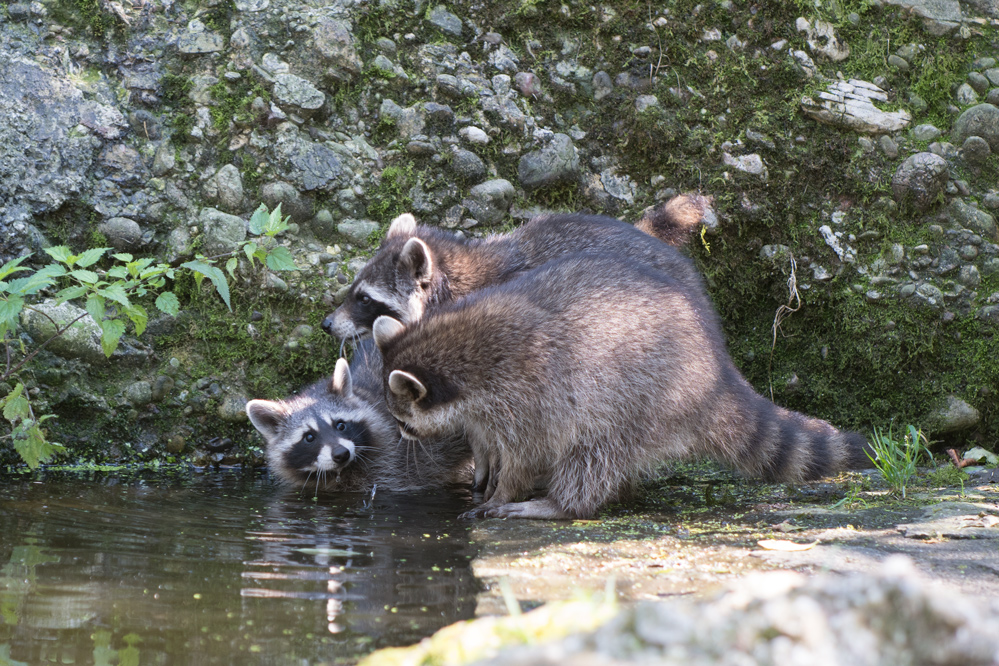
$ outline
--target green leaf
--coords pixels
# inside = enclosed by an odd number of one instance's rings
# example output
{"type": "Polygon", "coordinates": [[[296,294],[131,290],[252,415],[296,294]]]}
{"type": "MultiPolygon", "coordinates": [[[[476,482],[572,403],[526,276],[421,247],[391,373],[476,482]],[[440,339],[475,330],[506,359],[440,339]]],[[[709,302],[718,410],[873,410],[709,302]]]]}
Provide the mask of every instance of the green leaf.
{"type": "Polygon", "coordinates": [[[258,246],[255,242],[250,241],[243,246],[243,250],[252,268],[254,265],[254,256],[258,246]]]}
{"type": "Polygon", "coordinates": [[[87,311],[95,321],[99,324],[104,320],[105,314],[105,300],[100,294],[92,293],[88,297],[85,306],[87,311]]]}
{"type": "Polygon", "coordinates": [[[238,261],[236,257],[231,257],[226,264],[226,270],[229,274],[229,275],[235,279],[235,270],[238,264],[238,261]]]}
{"type": "Polygon", "coordinates": [[[67,301],[82,297],[88,293],[88,287],[81,285],[68,287],[58,292],[56,295],[57,302],[61,304],[67,301]]]}
{"type": "Polygon", "coordinates": [[[113,301],[127,308],[130,304],[127,294],[123,286],[119,284],[111,284],[106,288],[100,289],[98,292],[108,299],[113,301]]]}
{"type": "Polygon", "coordinates": [[[38,273],[35,274],[22,278],[11,280],[7,285],[6,291],[11,294],[28,295],[33,295],[42,289],[55,285],[54,279],[45,276],[39,277],[38,273]]]}
{"type": "Polygon", "coordinates": [[[111,278],[119,279],[123,279],[127,278],[128,274],[127,268],[123,266],[115,266],[107,271],[107,276],[111,278]]]}
{"type": "Polygon", "coordinates": [[[4,264],[0,269],[0,280],[2,280],[12,273],[20,271],[29,270],[28,268],[19,266],[19,264],[32,256],[30,253],[12,260],[4,264]]]}
{"type": "Polygon", "coordinates": [[[298,270],[294,262],[290,252],[286,247],[278,246],[268,252],[266,260],[267,267],[275,271],[281,271],[298,270]]]}
{"type": "Polygon", "coordinates": [[[26,421],[12,431],[14,448],[29,467],[34,470],[41,464],[48,462],[57,454],[65,451],[64,447],[57,443],[51,443],[46,440],[44,433],[38,423],[33,421],[26,421]]]}
{"type": "Polygon", "coordinates": [[[155,305],[161,311],[168,315],[175,316],[178,314],[180,308],[177,296],[172,292],[162,292],[157,298],[155,305]]]}
{"type": "Polygon", "coordinates": [[[76,264],[81,267],[87,267],[97,262],[110,248],[92,248],[82,253],[77,259],[76,264]]]}
{"type": "Polygon", "coordinates": [[[133,261],[133,255],[126,253],[119,253],[112,255],[112,257],[122,262],[127,263],[133,261]]]}
{"type": "Polygon", "coordinates": [[[101,343],[106,357],[110,357],[118,346],[120,339],[125,331],[125,323],[118,319],[107,319],[100,322],[102,330],[101,343]]]}
{"type": "Polygon", "coordinates": [[[17,326],[18,319],[24,305],[24,298],[12,294],[5,299],[0,301],[0,321],[7,325],[8,329],[17,326]]]}
{"type": "Polygon", "coordinates": [[[265,230],[266,235],[272,237],[288,229],[289,226],[281,214],[281,207],[280,202],[275,209],[270,213],[265,230]]]}
{"type": "Polygon", "coordinates": [[[44,251],[45,252],[56,261],[72,266],[76,259],[75,255],[73,255],[70,249],[66,246],[57,246],[55,247],[45,248],[44,251]]]}
{"type": "Polygon", "coordinates": [[[3,407],[3,415],[6,420],[13,423],[19,420],[30,418],[31,414],[30,406],[25,396],[23,395],[25,387],[22,383],[18,382],[14,389],[6,396],[2,399],[3,407]]]}
{"type": "Polygon", "coordinates": [[[95,284],[98,282],[99,278],[98,274],[92,271],[79,269],[71,271],[69,275],[81,282],[88,284],[95,284]]]}
{"type": "Polygon", "coordinates": [[[145,309],[140,305],[135,304],[125,307],[124,310],[125,314],[131,319],[136,330],[136,335],[142,335],[146,327],[148,320],[148,315],[145,309]]]}
{"type": "Polygon", "coordinates": [[[249,230],[252,234],[257,235],[263,234],[269,218],[269,213],[266,205],[262,203],[256,210],[251,217],[249,223],[249,230]]]}
{"type": "Polygon", "coordinates": [[[200,274],[210,279],[229,310],[232,311],[230,300],[229,288],[224,274],[219,268],[210,265],[201,261],[191,261],[183,263],[182,267],[192,270],[196,275],[200,274]]]}

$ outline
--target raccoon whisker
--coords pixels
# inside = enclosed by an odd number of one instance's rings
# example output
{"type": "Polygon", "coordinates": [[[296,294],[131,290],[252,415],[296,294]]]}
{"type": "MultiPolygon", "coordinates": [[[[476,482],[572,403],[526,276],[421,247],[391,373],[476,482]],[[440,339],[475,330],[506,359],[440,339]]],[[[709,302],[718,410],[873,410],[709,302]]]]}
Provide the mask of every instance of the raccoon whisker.
{"type": "Polygon", "coordinates": [[[308,482],[312,475],[311,469],[303,482],[303,483],[302,487],[300,491],[300,494],[305,492],[308,482]]]}

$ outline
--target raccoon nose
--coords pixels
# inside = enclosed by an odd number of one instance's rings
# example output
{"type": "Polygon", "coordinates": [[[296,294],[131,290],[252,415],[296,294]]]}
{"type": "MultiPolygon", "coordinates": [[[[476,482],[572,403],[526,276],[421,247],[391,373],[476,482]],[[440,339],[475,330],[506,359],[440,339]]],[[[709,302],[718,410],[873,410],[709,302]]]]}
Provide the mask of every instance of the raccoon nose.
{"type": "Polygon", "coordinates": [[[349,450],[342,446],[337,446],[333,451],[332,456],[335,463],[339,465],[345,465],[350,461],[351,455],[349,450]]]}
{"type": "Polygon", "coordinates": [[[333,312],[324,319],[321,325],[322,330],[328,334],[332,336],[333,334],[333,312]]]}

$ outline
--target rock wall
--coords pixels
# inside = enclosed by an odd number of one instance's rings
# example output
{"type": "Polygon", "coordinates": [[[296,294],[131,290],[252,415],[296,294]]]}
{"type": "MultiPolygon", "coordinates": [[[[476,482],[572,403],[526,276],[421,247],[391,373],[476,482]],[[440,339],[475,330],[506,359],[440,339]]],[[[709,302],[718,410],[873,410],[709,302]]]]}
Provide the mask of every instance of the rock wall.
{"type": "Polygon", "coordinates": [[[276,240],[290,249],[300,271],[278,275],[241,263],[233,280],[232,314],[205,288],[181,279],[182,313],[150,322],[149,330],[104,365],[69,346],[41,354],[26,380],[41,408],[61,416],[52,428],[76,458],[98,460],[187,459],[199,462],[260,462],[259,442],[241,418],[245,397],[277,397],[331,369],[337,350],[318,328],[395,214],[409,210],[422,220],[473,235],[502,230],[544,210],[590,210],[636,221],[643,209],[678,192],[696,190],[714,197],[720,222],[690,244],[726,325],[733,356],[760,391],[789,406],[855,429],[913,422],[958,445],[973,440],[994,449],[999,366],[994,337],[999,317],[999,237],[992,211],[999,208],[999,74],[994,17],[976,3],[890,4],[847,2],[803,11],[796,4],[670,0],[660,4],[527,0],[437,4],[416,0],[233,0],[118,2],[40,0],[0,3],[0,260],[52,245],[103,246],[172,262],[231,251],[245,237],[248,217],[261,201],[290,215],[294,224],[276,240]],[[783,304],[791,313],[774,322],[783,304]]]}

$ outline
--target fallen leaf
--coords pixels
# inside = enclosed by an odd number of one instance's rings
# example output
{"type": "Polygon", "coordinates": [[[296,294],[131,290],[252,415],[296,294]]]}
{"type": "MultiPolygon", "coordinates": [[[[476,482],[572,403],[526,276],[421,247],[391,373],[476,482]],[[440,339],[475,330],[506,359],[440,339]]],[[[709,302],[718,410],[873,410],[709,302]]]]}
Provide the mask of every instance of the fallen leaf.
{"type": "Polygon", "coordinates": [[[809,544],[800,544],[785,540],[766,539],[758,541],[758,545],[765,550],[769,550],[789,552],[802,551],[811,549],[819,543],[819,540],[809,544]]]}
{"type": "Polygon", "coordinates": [[[785,533],[804,530],[806,528],[791,524],[787,519],[782,522],[771,526],[772,529],[785,533]]]}

